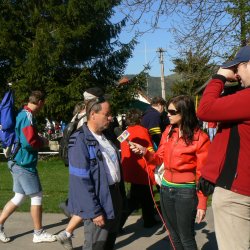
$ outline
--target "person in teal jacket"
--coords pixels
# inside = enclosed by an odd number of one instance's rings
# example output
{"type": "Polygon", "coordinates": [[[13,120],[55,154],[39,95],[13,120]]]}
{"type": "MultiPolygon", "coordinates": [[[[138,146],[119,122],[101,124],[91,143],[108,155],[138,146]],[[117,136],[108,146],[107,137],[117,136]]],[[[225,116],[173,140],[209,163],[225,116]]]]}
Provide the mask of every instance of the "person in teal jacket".
{"type": "Polygon", "coordinates": [[[29,97],[28,103],[18,114],[16,118],[16,124],[15,131],[19,141],[19,147],[18,151],[14,157],[8,161],[8,166],[11,172],[13,179],[13,190],[15,194],[13,198],[6,204],[0,216],[0,241],[5,242],[9,242],[10,238],[5,235],[4,228],[4,223],[9,217],[22,203],[28,195],[31,199],[31,216],[33,220],[34,230],[33,243],[46,242],[51,242],[56,240],[55,236],[46,232],[42,227],[42,188],[37,170],[38,150],[44,145],[48,143],[47,139],[39,136],[36,130],[36,122],[34,116],[36,113],[40,111],[44,104],[45,96],[43,92],[39,91],[32,91],[29,97]]]}
{"type": "Polygon", "coordinates": [[[23,107],[23,108],[18,114],[16,118],[16,125],[15,130],[17,135],[19,139],[20,145],[21,146],[16,155],[14,159],[17,165],[21,166],[31,172],[37,172],[37,168],[38,152],[39,148],[43,147],[44,143],[46,143],[42,137],[40,137],[36,131],[36,121],[32,113],[32,110],[28,105],[23,107]]]}

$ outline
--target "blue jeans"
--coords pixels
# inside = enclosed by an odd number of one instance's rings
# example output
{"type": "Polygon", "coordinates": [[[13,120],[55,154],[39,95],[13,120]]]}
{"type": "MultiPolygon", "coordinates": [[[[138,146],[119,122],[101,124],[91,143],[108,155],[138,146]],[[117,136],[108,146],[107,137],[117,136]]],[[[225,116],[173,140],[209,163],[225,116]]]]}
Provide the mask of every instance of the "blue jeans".
{"type": "Polygon", "coordinates": [[[35,194],[42,191],[42,189],[39,177],[37,172],[33,173],[22,167],[18,165],[14,162],[12,161],[8,161],[8,167],[11,172],[13,180],[13,192],[18,193],[26,195],[30,195],[35,194]]]}
{"type": "Polygon", "coordinates": [[[160,201],[161,205],[162,213],[172,241],[176,250],[197,250],[197,245],[195,239],[194,227],[197,208],[198,200],[195,188],[170,188],[162,185],[161,190],[160,201]]]}

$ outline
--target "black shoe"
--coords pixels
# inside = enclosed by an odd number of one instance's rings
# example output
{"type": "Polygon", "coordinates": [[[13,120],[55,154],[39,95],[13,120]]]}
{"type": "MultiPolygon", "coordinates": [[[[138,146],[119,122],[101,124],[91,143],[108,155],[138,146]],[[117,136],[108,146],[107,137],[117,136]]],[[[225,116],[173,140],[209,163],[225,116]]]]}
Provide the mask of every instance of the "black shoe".
{"type": "Polygon", "coordinates": [[[160,235],[166,232],[166,228],[163,226],[159,231],[154,234],[156,235],[160,235]]]}
{"type": "Polygon", "coordinates": [[[125,234],[126,233],[124,229],[122,228],[120,228],[118,232],[118,234],[119,236],[125,234]]]}
{"type": "Polygon", "coordinates": [[[160,222],[155,220],[155,221],[150,222],[146,222],[146,224],[144,221],[144,228],[151,228],[155,226],[156,225],[160,224],[160,222]]]}

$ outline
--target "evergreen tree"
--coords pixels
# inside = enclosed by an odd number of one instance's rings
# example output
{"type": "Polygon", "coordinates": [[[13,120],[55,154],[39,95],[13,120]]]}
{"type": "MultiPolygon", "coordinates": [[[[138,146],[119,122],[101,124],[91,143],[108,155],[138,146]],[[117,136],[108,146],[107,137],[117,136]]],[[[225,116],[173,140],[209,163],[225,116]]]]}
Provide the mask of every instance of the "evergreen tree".
{"type": "Polygon", "coordinates": [[[115,88],[111,85],[108,87],[107,92],[112,94],[111,95],[111,104],[112,110],[114,115],[117,115],[119,113],[125,113],[131,106],[134,100],[138,97],[139,93],[139,91],[145,92],[146,88],[146,83],[148,75],[145,69],[137,75],[130,79],[131,80],[128,79],[124,81],[119,81],[119,82],[115,88]]]}
{"type": "Polygon", "coordinates": [[[193,96],[199,87],[200,87],[208,80],[211,75],[214,68],[214,64],[209,64],[209,57],[206,55],[201,55],[197,52],[198,53],[193,53],[189,50],[184,58],[178,58],[173,61],[175,65],[175,69],[173,71],[181,76],[180,80],[174,83],[171,88],[173,95],[179,95],[184,94],[188,95],[193,96]]]}
{"type": "Polygon", "coordinates": [[[47,116],[58,120],[69,118],[74,105],[78,100],[82,100],[82,94],[85,89],[94,85],[101,87],[105,90],[107,86],[114,85],[122,74],[127,61],[131,54],[135,44],[134,40],[127,44],[123,44],[118,40],[120,32],[125,25],[125,20],[115,24],[110,21],[116,6],[120,4],[120,0],[45,0],[41,1],[35,0],[1,0],[0,13],[0,78],[2,82],[12,81],[16,94],[16,101],[18,106],[25,101],[31,89],[44,89],[47,94],[46,105],[44,111],[47,116]]]}

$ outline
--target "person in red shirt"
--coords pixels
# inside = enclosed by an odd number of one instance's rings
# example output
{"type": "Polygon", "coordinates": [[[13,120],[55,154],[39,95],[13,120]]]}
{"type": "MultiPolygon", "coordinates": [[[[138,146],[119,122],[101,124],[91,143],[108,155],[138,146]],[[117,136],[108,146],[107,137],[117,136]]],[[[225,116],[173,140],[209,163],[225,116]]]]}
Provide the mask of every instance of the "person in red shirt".
{"type": "MultiPolygon", "coordinates": [[[[154,173],[155,165],[150,164],[146,164],[145,160],[139,156],[131,152],[128,142],[124,140],[120,146],[121,150],[123,175],[125,181],[131,184],[129,196],[128,201],[128,210],[127,214],[123,216],[121,224],[121,229],[124,224],[127,218],[132,212],[140,207],[142,208],[142,216],[144,223],[144,227],[148,228],[154,226],[157,222],[154,217],[155,212],[153,199],[150,190],[150,185],[155,185],[154,173]]],[[[147,129],[140,125],[141,121],[142,113],[139,109],[132,109],[127,112],[126,117],[127,130],[130,134],[128,138],[130,141],[139,143],[146,147],[149,151],[153,152],[153,146],[152,141],[147,129]]]]}
{"type": "Polygon", "coordinates": [[[170,124],[163,133],[158,150],[154,153],[149,151],[147,148],[135,143],[130,146],[131,150],[135,153],[145,157],[147,161],[153,164],[160,165],[163,161],[165,170],[162,180],[160,199],[162,212],[170,237],[173,249],[197,249],[194,230],[195,218],[198,224],[204,219],[206,211],[207,199],[201,192],[196,190],[196,183],[200,176],[200,169],[205,164],[210,143],[207,134],[200,129],[198,120],[196,116],[194,102],[191,97],[184,95],[180,95],[169,100],[167,107],[170,124]]]}
{"type": "Polygon", "coordinates": [[[250,46],[245,46],[240,49],[235,58],[231,61],[222,65],[221,67],[208,84],[204,92],[199,105],[197,114],[200,119],[208,121],[217,121],[220,123],[218,132],[211,145],[205,166],[201,169],[202,177],[207,180],[215,184],[215,187],[212,199],[212,204],[217,242],[220,250],[237,249],[250,249],[250,161],[249,157],[250,147],[250,111],[249,107],[250,91],[250,46]],[[226,82],[237,81],[242,85],[243,89],[225,96],[226,82]]]}

